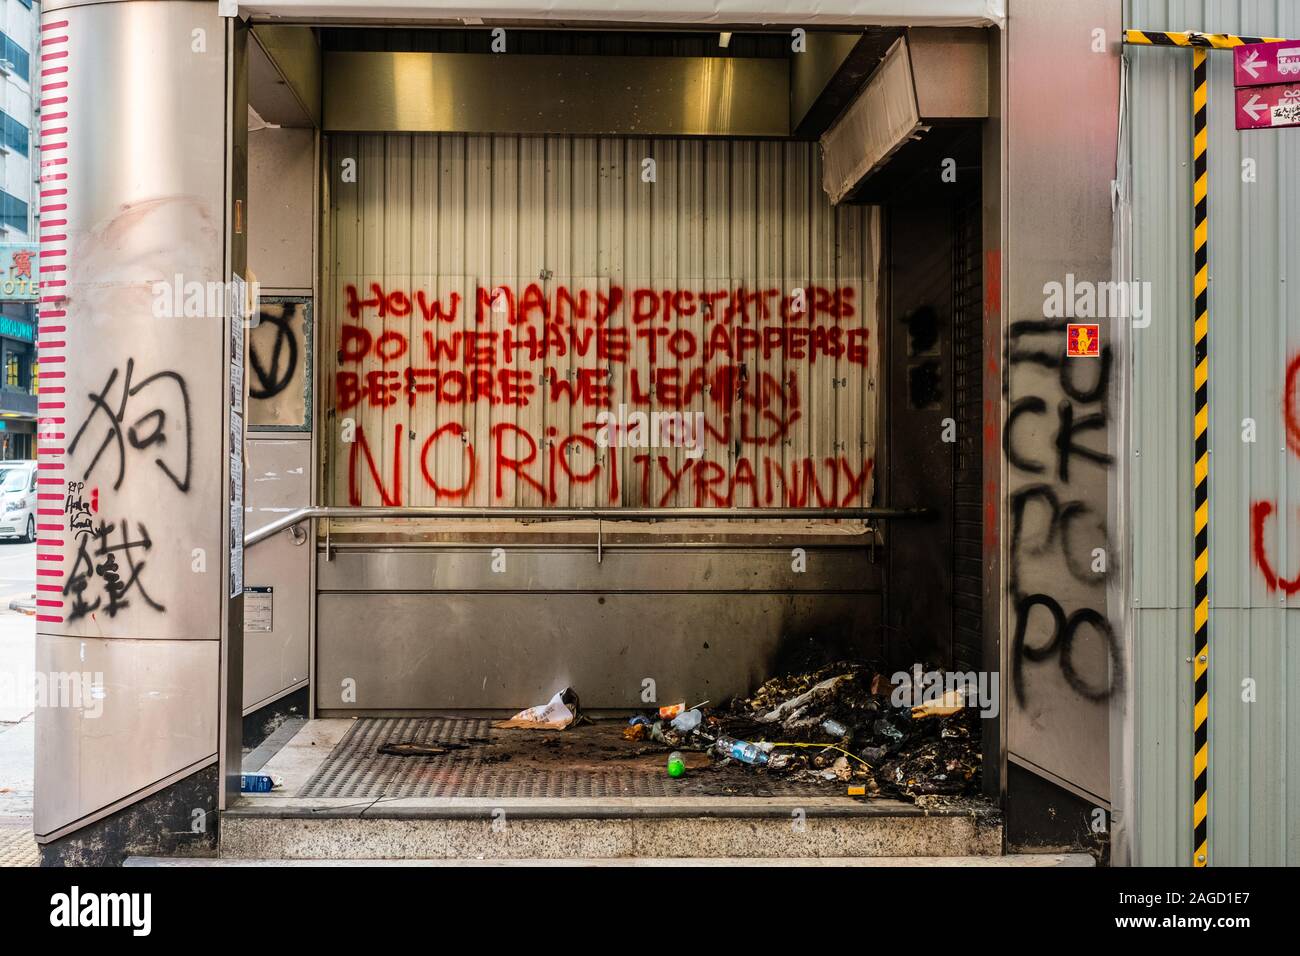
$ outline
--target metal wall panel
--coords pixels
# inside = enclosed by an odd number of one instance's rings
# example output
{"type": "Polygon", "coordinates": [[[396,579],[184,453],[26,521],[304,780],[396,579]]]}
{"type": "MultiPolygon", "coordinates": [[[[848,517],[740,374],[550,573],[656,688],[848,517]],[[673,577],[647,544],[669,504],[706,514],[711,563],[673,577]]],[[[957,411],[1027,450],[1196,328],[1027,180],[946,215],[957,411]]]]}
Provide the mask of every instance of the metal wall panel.
{"type": "MultiPolygon", "coordinates": [[[[1118,40],[1120,10],[1115,0],[1017,0],[1006,31],[1004,277],[995,296],[1004,311],[1002,455],[1006,504],[1000,520],[1003,555],[1003,673],[1007,758],[1102,805],[1111,799],[1108,700],[1124,679],[1114,657],[1118,642],[1107,601],[1105,572],[1094,568],[1093,550],[1108,547],[1108,490],[1111,483],[1109,386],[1113,356],[1107,343],[1097,359],[1066,358],[1067,318],[1048,306],[1048,283],[1095,283],[1109,278],[1112,234],[1111,190],[1116,156],[1117,110],[1120,66],[1117,43],[1097,54],[1087,42],[1095,28],[1118,40]],[[1059,109],[1062,103],[1088,104],[1086,116],[1059,109]]],[[[1109,344],[1109,322],[1102,325],[1103,340],[1109,344]]]]}
{"type": "MultiPolygon", "coordinates": [[[[249,373],[246,387],[253,391],[248,406],[246,529],[252,532],[286,512],[312,504],[314,443],[311,428],[316,333],[297,336],[295,325],[281,326],[265,320],[280,315],[270,289],[313,304],[316,238],[316,137],[315,130],[268,128],[249,133],[249,271],[261,284],[262,311],[258,328],[248,330],[249,373]],[[266,411],[300,412],[290,393],[300,391],[307,380],[305,415],[300,426],[278,424],[265,431],[267,420],[280,421],[297,415],[266,415],[266,411]]],[[[246,711],[304,683],[308,677],[312,591],[312,550],[306,538],[285,532],[247,551],[245,577],[249,587],[272,589],[251,599],[271,602],[272,630],[245,630],[242,704],[246,711]]]]}
{"type": "MultiPolygon", "coordinates": [[[[296,535],[285,531],[247,551],[245,578],[247,589],[271,588],[271,593],[258,590],[245,594],[243,705],[245,711],[275,697],[283,691],[302,684],[308,679],[311,551],[306,531],[296,535]],[[250,600],[271,603],[271,629],[262,630],[262,617],[248,613],[250,600]]],[[[296,438],[284,439],[249,438],[247,442],[249,465],[246,481],[246,528],[250,533],[288,512],[310,504],[311,468],[311,441],[296,438]]]]}
{"type": "MultiPolygon", "coordinates": [[[[1300,683],[1298,597],[1284,585],[1270,587],[1266,567],[1283,579],[1293,577],[1300,560],[1295,507],[1300,503],[1300,448],[1287,428],[1300,410],[1287,380],[1300,359],[1300,183],[1300,132],[1235,132],[1231,52],[1211,52],[1209,80],[1210,464],[1210,633],[1209,844],[1211,865],[1300,864],[1300,711],[1288,697],[1300,683]],[[1265,510],[1262,537],[1252,527],[1252,510],[1265,510]],[[1247,702],[1247,681],[1253,682],[1255,701],[1247,702]]],[[[1134,278],[1151,284],[1152,322],[1132,332],[1131,515],[1135,673],[1136,823],[1134,855],[1137,864],[1186,864],[1191,854],[1191,765],[1192,401],[1190,55],[1188,50],[1129,48],[1134,278]]],[[[1284,0],[1129,0],[1126,27],[1300,37],[1300,6],[1284,0]]]]}
{"type": "Polygon", "coordinates": [[[250,269],[263,289],[312,290],[315,271],[314,238],[315,131],[310,129],[269,128],[249,132],[249,160],[248,259],[250,269]]]}
{"type": "MultiPolygon", "coordinates": [[[[832,207],[822,194],[816,145],[793,142],[391,134],[329,137],[331,337],[345,356],[370,351],[340,363],[333,396],[331,503],[521,505],[870,504],[877,415],[876,334],[879,216],[874,207],[832,207]],[[441,377],[471,371],[460,356],[429,361],[426,331],[442,346],[459,334],[521,332],[514,320],[532,287],[555,305],[561,287],[590,297],[624,295],[623,306],[610,309],[605,331],[633,343],[627,362],[574,348],[534,361],[520,350],[506,373],[537,390],[525,405],[485,400],[457,404],[428,391],[441,377]],[[725,321],[706,320],[698,299],[676,299],[668,321],[636,322],[634,309],[654,307],[666,291],[702,289],[763,292],[744,315],[729,316],[734,328],[780,327],[782,302],[803,288],[813,313],[803,326],[841,326],[842,341],[866,342],[867,353],[796,360],[788,350],[704,357],[705,337],[725,321]],[[710,427],[698,462],[683,448],[598,448],[592,440],[598,404],[554,400],[554,389],[611,384],[614,408],[673,410],[671,384],[660,380],[648,398],[652,367],[685,385],[698,373],[709,387],[688,396],[680,410],[706,413],[710,427]],[[373,284],[426,302],[349,308],[349,285],[358,302],[373,298],[373,284]],[[853,297],[853,316],[827,317],[841,286],[853,297]],[[420,369],[415,395],[407,390],[409,368],[420,369]],[[494,292],[504,285],[504,316],[495,310],[494,292]],[[375,343],[386,334],[385,347],[404,354],[376,355],[375,343]],[[681,336],[682,354],[667,357],[672,336],[681,336]],[[481,286],[490,300],[479,316],[476,290],[481,286]],[[643,179],[645,160],[654,160],[654,182],[643,179]],[[445,317],[424,318],[437,298],[445,317]],[[499,466],[505,458],[530,462],[517,468],[499,466]],[[450,320],[452,296],[459,296],[459,312],[450,320]]],[[[736,295],[715,304],[723,315],[736,295]]]]}
{"type": "Polygon", "coordinates": [[[870,561],[870,551],[861,543],[843,548],[807,547],[809,567],[806,572],[793,570],[788,548],[718,548],[705,545],[685,550],[669,545],[632,550],[607,545],[599,556],[591,546],[545,547],[539,550],[512,549],[502,571],[494,570],[490,546],[437,548],[364,546],[354,551],[340,546],[318,569],[319,592],[543,592],[649,592],[672,593],[696,590],[810,593],[880,591],[881,566],[870,561]]]}
{"type": "Polygon", "coordinates": [[[546,698],[568,684],[576,689],[585,708],[644,707],[643,680],[654,679],[659,702],[682,699],[721,701],[751,689],[814,646],[830,659],[880,656],[881,567],[863,550],[808,548],[808,572],[792,572],[788,549],[698,549],[687,552],[607,550],[600,562],[591,547],[509,552],[504,573],[493,573],[490,547],[434,550],[418,548],[336,553],[332,560],[319,559],[317,706],[324,710],[518,709],[546,698]]]}
{"type": "Polygon", "coordinates": [[[323,129],[332,132],[425,132],[626,135],[783,137],[789,134],[789,60],[771,57],[616,57],[576,55],[351,51],[328,51],[324,54],[323,129]]]}
{"type": "Polygon", "coordinates": [[[130,801],[171,774],[214,760],[218,727],[219,644],[215,641],[138,641],[39,635],[36,642],[36,673],[53,682],[50,686],[75,689],[73,693],[52,694],[36,711],[33,830],[38,837],[46,837],[107,807],[130,801]]]}

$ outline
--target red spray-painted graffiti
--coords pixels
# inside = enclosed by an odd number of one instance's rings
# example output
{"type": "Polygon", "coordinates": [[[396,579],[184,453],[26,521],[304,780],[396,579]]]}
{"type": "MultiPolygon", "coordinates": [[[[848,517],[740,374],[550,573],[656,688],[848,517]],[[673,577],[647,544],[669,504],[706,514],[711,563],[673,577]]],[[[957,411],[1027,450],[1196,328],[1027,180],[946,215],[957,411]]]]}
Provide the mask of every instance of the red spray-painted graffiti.
{"type": "Polygon", "coordinates": [[[444,503],[471,503],[483,481],[491,501],[509,500],[516,488],[544,504],[560,503],[572,488],[591,486],[598,501],[655,507],[692,500],[695,506],[845,506],[869,502],[873,461],[869,452],[875,424],[859,413],[860,441],[809,442],[803,453],[791,453],[813,368],[825,367],[838,387],[855,368],[862,384],[874,375],[874,316],[863,313],[855,285],[799,289],[583,287],[561,283],[494,284],[463,291],[392,288],[372,282],[346,285],[339,329],[334,401],[337,414],[357,418],[346,455],[349,502],[359,505],[365,496],[396,506],[410,498],[403,475],[444,503]],[[608,455],[606,424],[616,409],[618,420],[644,415],[698,416],[699,427],[688,455],[661,449],[657,441],[608,455]],[[482,409],[493,410],[485,427],[482,409]]]}
{"type": "MultiPolygon", "coordinates": [[[[642,480],[641,505],[665,507],[682,490],[693,496],[695,507],[726,506],[845,507],[862,501],[874,467],[871,459],[857,466],[845,455],[820,459],[804,457],[784,465],[779,457],[739,458],[732,469],[704,458],[676,461],[664,454],[639,453],[630,457],[642,480]],[[668,482],[663,492],[653,499],[649,495],[651,473],[656,471],[668,482]]],[[[586,469],[576,469],[565,451],[574,444],[594,452],[598,446],[588,435],[569,435],[541,446],[529,432],[511,423],[499,423],[491,427],[490,471],[495,498],[504,496],[508,476],[536,490],[546,503],[555,504],[563,487],[596,483],[607,501],[620,502],[620,477],[617,455],[586,469]]],[[[467,431],[458,423],[447,423],[429,434],[418,451],[420,474],[439,499],[451,503],[464,500],[473,490],[481,456],[473,444],[464,441],[467,431]],[[461,444],[466,465],[463,483],[454,487],[443,485],[431,470],[433,450],[438,443],[461,444]]],[[[384,505],[403,505],[402,426],[393,425],[392,453],[383,461],[362,426],[358,428],[349,453],[349,503],[361,505],[361,478],[364,473],[379,491],[384,505]]]]}
{"type": "MultiPolygon", "coordinates": [[[[1269,520],[1277,509],[1277,502],[1269,500],[1255,500],[1251,502],[1250,523],[1251,545],[1252,558],[1270,593],[1280,590],[1284,595],[1293,595],[1300,591],[1300,574],[1293,578],[1287,579],[1277,569],[1268,552],[1267,535],[1269,520]]],[[[1300,397],[1300,352],[1291,357],[1286,369],[1282,412],[1286,433],[1287,447],[1293,455],[1300,456],[1300,409],[1296,406],[1300,397]]]]}

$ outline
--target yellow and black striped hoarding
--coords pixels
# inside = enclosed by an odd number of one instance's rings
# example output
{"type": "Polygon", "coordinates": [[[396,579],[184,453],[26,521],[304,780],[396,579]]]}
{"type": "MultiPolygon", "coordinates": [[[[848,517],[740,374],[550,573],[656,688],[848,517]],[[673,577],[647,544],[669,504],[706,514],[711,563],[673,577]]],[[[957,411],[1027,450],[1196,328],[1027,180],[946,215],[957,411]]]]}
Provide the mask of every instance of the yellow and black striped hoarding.
{"type": "Polygon", "coordinates": [[[1140,46],[1186,47],[1192,49],[1193,168],[1192,204],[1193,214],[1194,388],[1194,564],[1193,745],[1192,866],[1201,867],[1208,865],[1209,780],[1209,493],[1208,402],[1209,397],[1208,212],[1208,59],[1210,49],[1232,49],[1245,44],[1287,42],[1282,38],[1126,29],[1125,43],[1140,46]]]}

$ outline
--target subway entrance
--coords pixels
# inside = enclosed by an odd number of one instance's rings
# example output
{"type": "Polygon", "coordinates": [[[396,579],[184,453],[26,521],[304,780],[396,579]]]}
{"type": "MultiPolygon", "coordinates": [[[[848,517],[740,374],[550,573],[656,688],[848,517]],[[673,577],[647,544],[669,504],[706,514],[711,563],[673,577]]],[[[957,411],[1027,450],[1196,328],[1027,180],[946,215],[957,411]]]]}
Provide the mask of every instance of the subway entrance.
{"type": "Polygon", "coordinates": [[[245,633],[246,723],[270,732],[244,770],[270,792],[244,794],[226,814],[231,854],[260,847],[275,819],[355,805],[486,808],[531,818],[568,806],[575,814],[756,815],[769,826],[806,805],[859,819],[847,842],[927,828],[952,854],[1001,852],[978,685],[985,655],[979,552],[981,456],[982,119],[978,107],[896,147],[848,130],[886,83],[909,77],[911,51],[986,43],[981,31],[879,31],[812,38],[829,78],[802,99],[769,111],[726,77],[789,89],[805,70],[784,33],[739,34],[721,48],[715,34],[530,32],[496,62],[473,31],[318,30],[325,82],[321,130],[272,125],[254,108],[249,136],[249,270],[260,284],[261,322],[248,333],[253,382],[288,383],[249,402],[249,586],[272,629],[245,633]],[[698,116],[643,96],[626,119],[591,97],[599,121],[563,111],[383,122],[420,87],[373,85],[390,68],[531,76],[542,104],[566,99],[572,69],[622,75],[630,59],[686,83],[698,116]],[[264,666],[286,612],[310,621],[306,679],[289,695],[269,684],[264,666]],[[319,271],[280,260],[309,234],[318,235],[319,271]],[[845,152],[881,152],[877,176],[835,167],[845,152]],[[295,566],[311,581],[309,603],[273,580],[295,566]],[[284,170],[301,169],[303,205],[268,214],[293,191],[284,170]],[[958,157],[959,175],[945,177],[936,149],[958,157]],[[288,370],[293,356],[315,357],[307,375],[288,370]],[[314,480],[311,518],[295,519],[314,480]],[[941,676],[968,671],[970,690],[941,676]]]}

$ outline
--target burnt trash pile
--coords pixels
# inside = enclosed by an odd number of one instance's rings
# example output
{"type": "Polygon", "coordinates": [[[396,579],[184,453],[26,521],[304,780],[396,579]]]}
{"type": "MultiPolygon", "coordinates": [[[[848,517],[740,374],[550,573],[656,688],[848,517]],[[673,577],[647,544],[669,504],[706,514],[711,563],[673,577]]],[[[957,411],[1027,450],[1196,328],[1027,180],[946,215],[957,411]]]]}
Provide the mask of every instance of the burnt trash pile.
{"type": "Polygon", "coordinates": [[[976,795],[980,789],[981,750],[979,713],[961,689],[925,695],[914,693],[913,681],[924,672],[920,665],[892,682],[882,668],[867,663],[837,662],[810,671],[769,679],[748,698],[736,698],[715,709],[682,703],[631,718],[623,735],[630,740],[652,740],[673,751],[690,750],[708,751],[716,763],[734,762],[747,765],[753,773],[824,781],[828,788],[848,786],[850,793],[915,800],[922,797],[976,795]]]}

